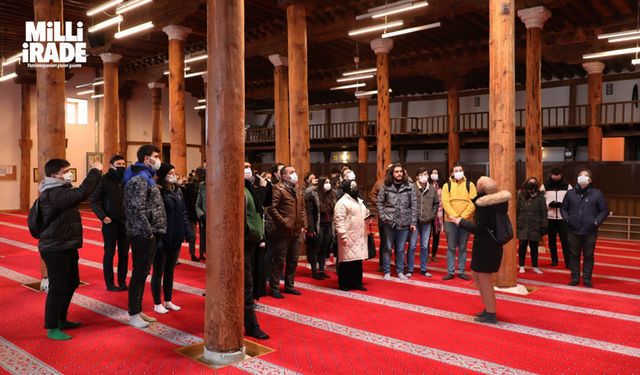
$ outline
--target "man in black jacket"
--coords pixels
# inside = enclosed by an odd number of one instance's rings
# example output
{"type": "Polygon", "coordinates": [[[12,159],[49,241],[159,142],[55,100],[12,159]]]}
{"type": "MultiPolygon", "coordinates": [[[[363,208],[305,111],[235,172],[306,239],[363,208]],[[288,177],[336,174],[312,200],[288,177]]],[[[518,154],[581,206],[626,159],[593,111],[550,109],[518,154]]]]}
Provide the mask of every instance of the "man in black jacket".
{"type": "Polygon", "coordinates": [[[38,245],[39,252],[47,267],[49,279],[49,287],[45,307],[45,326],[48,338],[56,340],[67,340],[72,337],[60,330],[79,327],[80,323],[67,321],[67,314],[74,292],[79,285],[78,250],[83,244],[83,235],[81,217],[77,206],[90,196],[99,182],[101,176],[102,164],[97,161],[92,164],[92,168],[83,182],[78,188],[73,188],[71,184],[73,177],[68,161],[61,159],[51,159],[44,165],[45,177],[39,186],[40,195],[39,202],[43,226],[38,245]]]}
{"type": "Polygon", "coordinates": [[[562,216],[567,223],[569,230],[568,238],[571,251],[571,260],[570,265],[572,278],[569,285],[574,286],[578,285],[580,280],[580,258],[582,253],[584,257],[582,279],[585,287],[592,288],[591,278],[594,264],[594,252],[597,238],[598,228],[608,216],[608,208],[604,196],[601,191],[592,186],[592,174],[588,169],[584,169],[578,175],[576,187],[567,193],[561,207],[562,216]]]}
{"type": "Polygon", "coordinates": [[[102,231],[104,242],[103,271],[107,290],[112,292],[128,290],[126,283],[128,264],[129,240],[126,232],[123,197],[123,176],[127,165],[123,155],[115,155],[111,158],[109,171],[103,175],[96,190],[90,199],[91,207],[98,218],[102,223],[102,231]],[[114,285],[113,261],[117,245],[118,253],[118,287],[114,285]]]}

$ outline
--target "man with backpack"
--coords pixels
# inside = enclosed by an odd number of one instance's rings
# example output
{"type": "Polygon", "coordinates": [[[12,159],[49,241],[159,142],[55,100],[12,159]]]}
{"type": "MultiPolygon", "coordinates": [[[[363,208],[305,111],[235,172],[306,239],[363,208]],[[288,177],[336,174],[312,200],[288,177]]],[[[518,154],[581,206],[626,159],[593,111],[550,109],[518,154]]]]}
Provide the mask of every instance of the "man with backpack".
{"type": "Polygon", "coordinates": [[[83,244],[83,230],[78,205],[89,197],[96,187],[101,177],[102,164],[97,160],[91,165],[91,169],[82,183],[77,189],[72,187],[73,174],[70,170],[70,163],[63,159],[51,159],[44,165],[45,177],[39,186],[40,197],[34,205],[37,212],[30,212],[29,224],[30,230],[39,239],[38,244],[39,252],[47,267],[49,280],[49,289],[46,300],[45,309],[45,327],[47,331],[47,337],[54,340],[67,340],[72,338],[61,330],[79,327],[80,323],[68,321],[67,316],[69,306],[74,293],[79,284],[78,250],[83,244]]]}
{"type": "Polygon", "coordinates": [[[447,273],[442,280],[449,280],[454,278],[455,272],[455,260],[456,248],[458,251],[458,277],[464,280],[470,280],[470,278],[465,272],[468,239],[470,234],[466,229],[457,226],[454,219],[464,219],[472,222],[475,211],[475,207],[473,200],[477,194],[475,185],[470,181],[465,178],[463,166],[459,163],[455,163],[452,171],[453,176],[442,188],[442,204],[445,214],[445,229],[447,237],[448,246],[447,251],[447,273]]]}

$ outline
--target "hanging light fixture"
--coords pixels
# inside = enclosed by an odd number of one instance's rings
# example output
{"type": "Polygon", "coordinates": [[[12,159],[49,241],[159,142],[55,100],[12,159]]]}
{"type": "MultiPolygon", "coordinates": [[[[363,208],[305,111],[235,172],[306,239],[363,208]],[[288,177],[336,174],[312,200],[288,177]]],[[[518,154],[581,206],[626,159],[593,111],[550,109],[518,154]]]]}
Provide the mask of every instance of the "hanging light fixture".
{"type": "Polygon", "coordinates": [[[403,29],[391,32],[386,32],[382,34],[382,38],[388,38],[396,36],[415,32],[429,29],[436,28],[441,26],[440,22],[435,22],[437,23],[428,24],[405,29],[403,29]]]}
{"type": "Polygon", "coordinates": [[[186,74],[185,73],[184,78],[189,78],[198,76],[203,75],[207,73],[207,71],[200,71],[202,72],[197,72],[186,74]]]}
{"type": "Polygon", "coordinates": [[[367,68],[365,69],[361,69],[347,72],[343,73],[343,76],[347,76],[358,75],[362,74],[375,73],[377,72],[377,68],[367,68]]]}
{"type": "Polygon", "coordinates": [[[120,23],[123,21],[123,16],[119,15],[118,16],[108,19],[95,25],[88,28],[88,33],[92,33],[120,23]]]}
{"type": "Polygon", "coordinates": [[[118,5],[122,3],[125,0],[113,0],[107,2],[88,10],[86,14],[88,15],[86,16],[92,16],[105,10],[109,9],[118,5]]]}
{"type": "Polygon", "coordinates": [[[82,95],[94,94],[96,92],[93,89],[91,90],[87,90],[78,92],[77,95],[83,96],[82,95]]]}
{"type": "Polygon", "coordinates": [[[200,99],[199,98],[198,103],[206,103],[206,99],[200,99]]]}
{"type": "Polygon", "coordinates": [[[337,79],[336,82],[342,82],[357,81],[366,79],[370,79],[374,77],[374,75],[370,74],[366,75],[350,76],[347,77],[337,79]]]}
{"type": "MultiPolygon", "coordinates": [[[[185,67],[184,70],[185,72],[191,70],[191,67],[185,67]]],[[[170,73],[169,71],[165,71],[163,74],[165,75],[169,75],[170,73]]]]}
{"type": "Polygon", "coordinates": [[[104,94],[96,94],[91,96],[92,99],[96,99],[104,97],[104,94]]]}
{"type": "Polygon", "coordinates": [[[617,56],[621,55],[632,54],[640,52],[640,47],[633,47],[629,48],[600,52],[582,55],[584,59],[593,59],[607,57],[617,56]]]}
{"type": "Polygon", "coordinates": [[[120,31],[115,34],[115,38],[119,39],[140,32],[150,29],[154,27],[153,21],[149,21],[147,22],[139,25],[120,31]]]}
{"type": "Polygon", "coordinates": [[[130,11],[134,9],[149,3],[153,1],[151,0],[131,0],[126,3],[116,8],[116,14],[122,14],[130,11]]]}
{"type": "Polygon", "coordinates": [[[353,84],[334,87],[333,87],[329,89],[333,91],[336,90],[342,90],[346,89],[357,88],[366,86],[366,84],[364,83],[357,83],[353,84]]]}
{"type": "Polygon", "coordinates": [[[17,74],[14,72],[9,74],[0,76],[0,82],[3,82],[11,79],[17,77],[17,74]]]}
{"type": "Polygon", "coordinates": [[[385,30],[391,28],[402,26],[404,24],[402,20],[395,21],[376,25],[362,28],[349,31],[348,34],[350,36],[354,36],[372,32],[376,31],[385,30]]]}
{"type": "Polygon", "coordinates": [[[196,56],[194,57],[190,57],[184,60],[184,63],[189,63],[206,59],[208,58],[208,56],[205,52],[205,54],[196,56]]]}
{"type": "Polygon", "coordinates": [[[636,25],[636,29],[617,32],[598,35],[597,39],[608,39],[608,43],[616,43],[636,40],[636,46],[628,48],[592,53],[583,55],[583,59],[592,59],[630,54],[635,54],[635,58],[631,61],[633,65],[639,65],[640,63],[639,55],[640,51],[640,0],[638,0],[637,4],[636,25]]]}
{"type": "Polygon", "coordinates": [[[414,10],[425,7],[429,5],[427,1],[417,1],[419,2],[409,3],[393,8],[391,8],[377,12],[370,16],[374,19],[384,17],[391,15],[414,10]]]}
{"type": "Polygon", "coordinates": [[[370,18],[374,15],[387,11],[394,9],[398,9],[407,7],[412,5],[413,0],[400,0],[400,1],[371,8],[368,9],[368,13],[356,16],[356,20],[360,20],[370,18]]]}
{"type": "MultiPolygon", "coordinates": [[[[376,90],[372,90],[370,91],[357,91],[355,94],[356,97],[359,97],[371,95],[377,95],[378,91],[376,90]]],[[[393,89],[389,89],[388,92],[391,93],[393,89]]]]}
{"type": "Polygon", "coordinates": [[[11,56],[6,59],[2,62],[2,66],[7,66],[19,61],[22,55],[22,53],[18,53],[16,54],[11,56]]]}
{"type": "Polygon", "coordinates": [[[206,105],[202,105],[194,107],[195,111],[196,110],[206,109],[206,105]]]}

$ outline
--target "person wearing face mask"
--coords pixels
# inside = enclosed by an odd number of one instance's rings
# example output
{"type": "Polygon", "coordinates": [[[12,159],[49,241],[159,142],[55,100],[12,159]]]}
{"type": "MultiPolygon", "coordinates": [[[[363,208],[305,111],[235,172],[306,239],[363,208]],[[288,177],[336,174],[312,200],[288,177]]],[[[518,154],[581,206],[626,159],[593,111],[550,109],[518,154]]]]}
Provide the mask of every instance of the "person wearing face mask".
{"type": "Polygon", "coordinates": [[[431,235],[432,233],[431,256],[431,261],[435,263],[437,260],[436,256],[439,244],[440,235],[444,230],[443,205],[442,207],[442,190],[440,186],[439,179],[439,172],[436,168],[430,171],[429,183],[434,186],[437,192],[438,200],[438,209],[433,221],[432,224],[431,235]]]}
{"type": "Polygon", "coordinates": [[[307,253],[312,272],[312,278],[319,280],[327,279],[331,277],[325,273],[325,255],[330,251],[334,232],[333,221],[334,208],[337,200],[331,182],[327,176],[321,176],[318,181],[318,185],[309,187],[305,192],[305,203],[307,218],[307,253]]]}
{"type": "Polygon", "coordinates": [[[547,233],[548,223],[546,201],[539,188],[538,181],[535,177],[531,177],[523,184],[517,197],[516,214],[517,239],[519,240],[519,273],[525,273],[525,268],[524,268],[527,250],[527,246],[530,249],[533,271],[538,274],[543,273],[538,267],[538,246],[542,236],[547,233]]]}
{"type": "Polygon", "coordinates": [[[464,227],[459,227],[454,224],[454,219],[464,219],[469,221],[473,220],[475,209],[473,201],[477,194],[475,185],[465,177],[464,170],[460,163],[455,163],[452,171],[453,177],[442,187],[442,204],[445,215],[445,229],[447,237],[448,246],[447,251],[447,275],[443,276],[443,280],[448,280],[453,279],[455,272],[455,260],[456,248],[458,252],[458,277],[464,280],[470,280],[470,277],[465,273],[467,248],[469,233],[464,227]]]}
{"type": "Polygon", "coordinates": [[[133,268],[129,288],[128,303],[129,307],[130,325],[139,328],[147,328],[150,322],[157,321],[142,312],[142,303],[146,279],[155,256],[157,245],[161,240],[167,229],[167,218],[162,196],[154,178],[161,165],[159,150],[156,146],[148,144],[140,147],[137,152],[137,162],[126,169],[124,176],[125,191],[124,200],[127,232],[130,238],[133,268]]]}
{"type": "Polygon", "coordinates": [[[364,291],[368,290],[363,285],[363,273],[362,262],[368,257],[368,246],[367,239],[366,220],[369,216],[369,211],[366,207],[363,200],[358,196],[358,186],[355,180],[346,180],[342,182],[342,187],[345,194],[335,205],[334,218],[338,243],[338,284],[340,289],[346,291],[354,289],[364,291]]]}
{"type": "Polygon", "coordinates": [[[104,243],[103,272],[106,289],[113,292],[129,290],[126,284],[128,268],[129,239],[126,231],[123,198],[124,190],[123,179],[126,163],[124,156],[120,155],[115,155],[111,158],[109,171],[103,175],[95,191],[90,198],[90,203],[93,211],[102,224],[102,232],[104,243]],[[118,263],[117,273],[118,287],[114,282],[113,263],[117,246],[118,253],[118,263]]]}
{"type": "Polygon", "coordinates": [[[71,184],[73,176],[70,170],[70,163],[62,159],[51,159],[44,164],[45,179],[39,184],[39,207],[43,224],[38,243],[38,248],[41,258],[45,262],[48,273],[49,285],[45,306],[45,328],[47,332],[47,337],[54,340],[67,340],[72,337],[60,330],[79,327],[80,323],[68,321],[67,316],[68,309],[75,290],[79,286],[78,249],[83,246],[83,231],[81,217],[77,206],[90,196],[100,181],[103,165],[97,160],[91,165],[91,169],[82,183],[78,188],[73,188],[71,184]]]}
{"type": "MultiPolygon", "coordinates": [[[[199,183],[197,196],[195,210],[199,225],[200,243],[199,251],[201,255],[196,259],[200,261],[205,261],[206,247],[206,167],[201,167],[196,170],[196,172],[199,176],[199,183]]],[[[195,251],[192,255],[192,261],[195,257],[195,251]]]]}
{"type": "Polygon", "coordinates": [[[273,233],[270,245],[272,249],[272,268],[269,283],[271,294],[274,298],[284,298],[279,289],[280,276],[285,267],[285,285],[284,292],[293,295],[301,294],[294,286],[295,272],[297,267],[299,246],[301,239],[305,237],[307,225],[303,192],[298,190],[298,176],[293,166],[286,166],[281,169],[281,181],[273,187],[273,193],[272,204],[268,209],[269,216],[273,222],[273,233]]]}
{"type": "Polygon", "coordinates": [[[305,176],[304,180],[303,189],[305,191],[311,186],[317,185],[318,184],[318,180],[313,172],[308,172],[305,176]]]}
{"type": "Polygon", "coordinates": [[[412,185],[416,194],[418,213],[417,229],[410,234],[409,248],[407,256],[407,271],[405,275],[410,278],[414,272],[415,252],[418,240],[418,236],[420,236],[420,272],[423,276],[432,277],[431,273],[427,272],[427,263],[429,252],[429,239],[433,222],[436,216],[439,205],[439,200],[437,192],[434,186],[429,184],[429,170],[421,166],[416,173],[416,182],[412,185]]]}
{"type": "MultiPolygon", "coordinates": [[[[194,170],[190,175],[186,184],[182,187],[181,187],[187,211],[187,216],[192,230],[195,234],[198,222],[198,218],[196,210],[196,206],[200,180],[200,175],[194,170]]],[[[194,236],[193,240],[189,241],[189,253],[192,261],[197,262],[200,260],[196,255],[196,241],[194,236]]]]}
{"type": "Polygon", "coordinates": [[[549,249],[552,260],[551,266],[558,266],[557,236],[559,236],[562,248],[562,252],[565,265],[565,268],[570,269],[570,259],[571,255],[568,240],[568,235],[567,228],[562,216],[561,211],[562,203],[567,193],[573,187],[563,177],[560,168],[555,167],[551,169],[549,178],[543,186],[546,202],[548,209],[548,237],[549,249]]]}
{"type": "Polygon", "coordinates": [[[594,252],[597,239],[598,229],[609,215],[607,204],[603,193],[592,186],[592,174],[590,170],[584,169],[578,175],[576,187],[568,192],[562,204],[561,211],[562,215],[569,228],[568,240],[571,251],[571,277],[570,286],[579,285],[581,273],[580,271],[581,255],[583,256],[582,278],[584,286],[589,288],[593,287],[592,280],[592,275],[594,263],[594,252]]]}
{"type": "Polygon", "coordinates": [[[348,167],[344,167],[340,176],[340,180],[338,188],[336,194],[337,199],[339,200],[345,193],[342,188],[342,181],[351,180],[355,180],[356,176],[354,172],[350,169],[348,167]]]}

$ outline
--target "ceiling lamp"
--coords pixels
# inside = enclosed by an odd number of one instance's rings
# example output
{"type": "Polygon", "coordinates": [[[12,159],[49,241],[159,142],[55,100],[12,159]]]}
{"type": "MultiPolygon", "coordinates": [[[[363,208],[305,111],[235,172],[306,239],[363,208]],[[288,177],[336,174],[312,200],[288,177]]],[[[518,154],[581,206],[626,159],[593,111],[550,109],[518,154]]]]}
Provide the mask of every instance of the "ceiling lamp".
{"type": "Polygon", "coordinates": [[[640,52],[640,47],[631,47],[633,48],[628,48],[601,52],[582,55],[584,59],[593,59],[606,57],[617,56],[621,55],[632,54],[640,52]]]}
{"type": "Polygon", "coordinates": [[[371,18],[376,19],[374,18],[379,18],[408,11],[410,11],[428,6],[428,1],[419,1],[417,2],[404,4],[397,7],[392,8],[388,8],[384,10],[371,14],[371,18]]]}
{"type": "Polygon", "coordinates": [[[145,23],[120,31],[115,34],[115,38],[119,39],[139,32],[153,28],[154,26],[152,21],[150,21],[145,23]]]}
{"type": "Polygon", "coordinates": [[[202,72],[197,72],[186,74],[185,73],[184,78],[196,77],[197,76],[203,75],[207,73],[207,71],[200,71],[202,72]]]}
{"type": "Polygon", "coordinates": [[[387,33],[388,32],[386,32],[382,34],[382,38],[388,38],[396,36],[415,32],[434,28],[440,27],[440,22],[435,22],[437,23],[428,24],[400,30],[395,31],[387,33]]]}
{"type": "Polygon", "coordinates": [[[402,20],[397,20],[399,21],[395,21],[387,23],[371,26],[363,28],[350,31],[349,31],[348,35],[350,36],[354,36],[363,34],[376,31],[385,30],[388,28],[398,27],[403,25],[404,24],[402,20]]]}
{"type": "Polygon", "coordinates": [[[2,66],[7,66],[16,62],[20,60],[22,53],[18,53],[12,56],[11,56],[2,62],[2,66]]]}
{"type": "Polygon", "coordinates": [[[14,72],[9,74],[0,76],[0,82],[6,81],[11,79],[17,77],[17,74],[14,72]]]}
{"type": "Polygon", "coordinates": [[[125,0],[112,0],[88,10],[86,14],[88,15],[86,16],[92,16],[98,13],[118,5],[124,1],[125,0]]]}
{"type": "Polygon", "coordinates": [[[118,24],[123,21],[123,16],[120,15],[106,20],[88,28],[88,32],[92,33],[106,28],[110,26],[112,26],[118,24]]]}
{"type": "Polygon", "coordinates": [[[640,59],[638,58],[634,59],[632,61],[633,66],[634,65],[640,65],[640,59]]]}
{"type": "MultiPolygon", "coordinates": [[[[355,94],[356,97],[359,97],[371,95],[375,95],[379,92],[376,90],[372,90],[370,91],[357,91],[355,94]]],[[[391,93],[393,89],[389,89],[388,92],[391,93]]]]}
{"type": "Polygon", "coordinates": [[[339,78],[335,81],[340,82],[345,82],[362,80],[366,79],[370,79],[374,77],[374,75],[370,74],[366,75],[350,76],[342,78],[339,78]]]}
{"type": "Polygon", "coordinates": [[[401,0],[391,4],[387,4],[368,9],[368,13],[356,16],[356,20],[360,20],[370,18],[374,15],[383,12],[404,7],[411,6],[412,0],[401,0]]]}
{"type": "Polygon", "coordinates": [[[93,90],[84,90],[86,91],[81,91],[76,94],[82,96],[83,95],[94,94],[95,91],[93,90]]]}
{"type": "MultiPolygon", "coordinates": [[[[186,67],[185,66],[184,71],[188,71],[191,70],[191,67],[186,67]]],[[[170,73],[169,71],[166,71],[162,74],[167,75],[171,74],[170,73]]]]}
{"type": "Polygon", "coordinates": [[[611,38],[607,41],[610,43],[623,42],[627,41],[636,40],[640,39],[640,33],[638,34],[634,34],[626,36],[611,38]]]}
{"type": "Polygon", "coordinates": [[[199,98],[198,103],[206,103],[206,99],[200,99],[199,98]]]}
{"type": "Polygon", "coordinates": [[[598,35],[597,39],[606,39],[627,36],[640,34],[640,29],[636,29],[638,30],[631,30],[619,32],[604,34],[598,35]]]}
{"type": "Polygon", "coordinates": [[[122,14],[132,10],[141,6],[149,3],[153,1],[151,0],[131,0],[126,3],[116,8],[116,14],[122,14]]]}
{"type": "Polygon", "coordinates": [[[189,63],[201,60],[207,59],[208,57],[209,56],[205,53],[206,54],[196,56],[194,57],[190,57],[184,60],[184,63],[189,63]]]}
{"type": "Polygon", "coordinates": [[[366,84],[364,83],[355,83],[357,84],[352,84],[348,85],[333,87],[329,89],[333,91],[336,90],[340,90],[353,88],[357,88],[366,86],[366,84]]]}
{"type": "Polygon", "coordinates": [[[364,69],[361,69],[347,72],[343,73],[343,76],[362,75],[361,74],[375,73],[377,72],[377,68],[368,68],[364,69]]]}
{"type": "Polygon", "coordinates": [[[206,105],[200,105],[202,106],[197,106],[193,108],[196,110],[206,109],[206,105]]]}
{"type": "Polygon", "coordinates": [[[90,84],[93,86],[97,86],[102,85],[104,84],[104,80],[99,80],[101,81],[96,81],[90,84]]]}
{"type": "Polygon", "coordinates": [[[96,99],[104,97],[104,94],[95,94],[97,95],[92,95],[91,97],[92,99],[96,99]]]}

